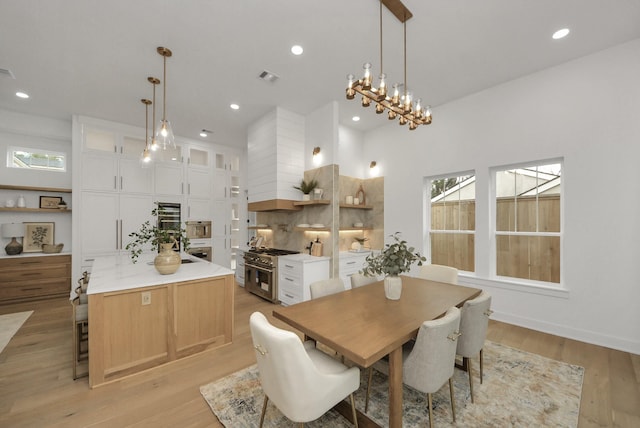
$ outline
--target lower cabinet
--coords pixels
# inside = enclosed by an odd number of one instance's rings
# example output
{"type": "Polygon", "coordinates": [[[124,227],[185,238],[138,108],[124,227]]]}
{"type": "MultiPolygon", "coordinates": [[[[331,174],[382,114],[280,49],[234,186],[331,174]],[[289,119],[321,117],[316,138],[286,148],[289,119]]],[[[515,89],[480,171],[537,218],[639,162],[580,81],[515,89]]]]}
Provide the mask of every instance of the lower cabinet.
{"type": "Polygon", "coordinates": [[[368,252],[353,253],[351,252],[341,252],[339,256],[339,274],[344,283],[346,289],[351,289],[351,281],[350,277],[354,274],[362,270],[365,264],[365,258],[372,253],[368,252]]]}
{"type": "Polygon", "coordinates": [[[220,276],[98,294],[89,294],[89,383],[92,388],[98,385],[197,353],[231,343],[233,335],[233,275],[220,276]]]}
{"type": "Polygon", "coordinates": [[[315,257],[305,254],[294,254],[296,255],[282,256],[278,257],[278,298],[282,304],[286,306],[295,304],[304,301],[310,300],[310,284],[316,281],[329,278],[329,257],[315,257]]]}
{"type": "Polygon", "coordinates": [[[49,255],[15,256],[0,259],[0,303],[8,303],[54,297],[69,296],[71,288],[71,255],[49,255]]]}

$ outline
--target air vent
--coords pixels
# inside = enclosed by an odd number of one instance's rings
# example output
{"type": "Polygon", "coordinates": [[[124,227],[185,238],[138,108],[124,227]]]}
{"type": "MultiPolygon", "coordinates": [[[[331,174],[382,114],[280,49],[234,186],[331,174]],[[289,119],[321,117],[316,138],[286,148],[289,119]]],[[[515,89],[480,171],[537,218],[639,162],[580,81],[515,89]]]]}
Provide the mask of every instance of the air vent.
{"type": "Polygon", "coordinates": [[[6,69],[0,68],[0,76],[3,76],[8,77],[12,79],[15,79],[15,77],[12,71],[8,69],[6,69]]]}
{"type": "Polygon", "coordinates": [[[260,73],[258,77],[263,80],[267,82],[272,83],[276,82],[279,78],[277,75],[269,71],[265,70],[260,73]]]}

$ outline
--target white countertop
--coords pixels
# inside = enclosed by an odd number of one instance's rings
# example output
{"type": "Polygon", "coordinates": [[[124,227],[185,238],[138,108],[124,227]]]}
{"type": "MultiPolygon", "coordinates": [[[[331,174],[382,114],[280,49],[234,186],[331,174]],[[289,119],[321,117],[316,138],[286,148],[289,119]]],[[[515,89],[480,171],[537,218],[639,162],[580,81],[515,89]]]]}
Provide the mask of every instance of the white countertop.
{"type": "Polygon", "coordinates": [[[315,262],[326,260],[330,260],[330,257],[326,256],[312,256],[306,253],[298,253],[300,254],[295,254],[279,256],[278,260],[288,260],[306,263],[315,262]]]}
{"type": "Polygon", "coordinates": [[[182,264],[175,274],[163,275],[159,274],[153,265],[154,254],[144,254],[140,256],[138,261],[134,264],[128,256],[95,257],[87,290],[87,294],[96,294],[164,284],[235,274],[232,270],[183,253],[180,258],[193,260],[194,263],[182,264]]]}

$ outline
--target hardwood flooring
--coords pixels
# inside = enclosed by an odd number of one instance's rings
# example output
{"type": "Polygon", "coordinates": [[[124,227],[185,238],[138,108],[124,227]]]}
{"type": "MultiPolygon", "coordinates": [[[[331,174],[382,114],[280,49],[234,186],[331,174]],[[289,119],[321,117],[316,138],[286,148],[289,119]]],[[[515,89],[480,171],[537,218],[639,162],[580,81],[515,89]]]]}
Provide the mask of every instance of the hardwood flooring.
{"type": "MultiPolygon", "coordinates": [[[[91,390],[87,378],[72,380],[71,304],[63,299],[0,306],[0,314],[30,310],[34,312],[0,355],[0,427],[221,427],[199,392],[200,386],[255,363],[248,323],[249,315],[256,310],[265,313],[275,325],[286,328],[284,324],[270,316],[273,305],[236,287],[234,343],[220,349],[209,351],[91,390]]],[[[491,321],[487,339],[551,358],[586,367],[582,396],[579,424],[580,428],[599,427],[640,427],[640,356],[558,337],[498,322],[491,321]]]]}

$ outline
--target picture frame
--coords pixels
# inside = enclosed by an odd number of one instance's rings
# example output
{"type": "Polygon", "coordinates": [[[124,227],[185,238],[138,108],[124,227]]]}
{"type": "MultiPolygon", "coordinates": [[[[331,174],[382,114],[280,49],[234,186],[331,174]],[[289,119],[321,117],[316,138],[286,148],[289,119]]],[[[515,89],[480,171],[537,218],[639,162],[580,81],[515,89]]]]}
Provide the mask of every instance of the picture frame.
{"type": "Polygon", "coordinates": [[[44,209],[59,209],[58,204],[62,201],[62,197],[48,196],[40,196],[39,201],[39,208],[44,209]]]}
{"type": "Polygon", "coordinates": [[[23,222],[25,229],[25,233],[23,239],[23,252],[43,252],[42,244],[48,244],[53,245],[55,241],[54,238],[54,232],[55,222],[23,222]]]}

